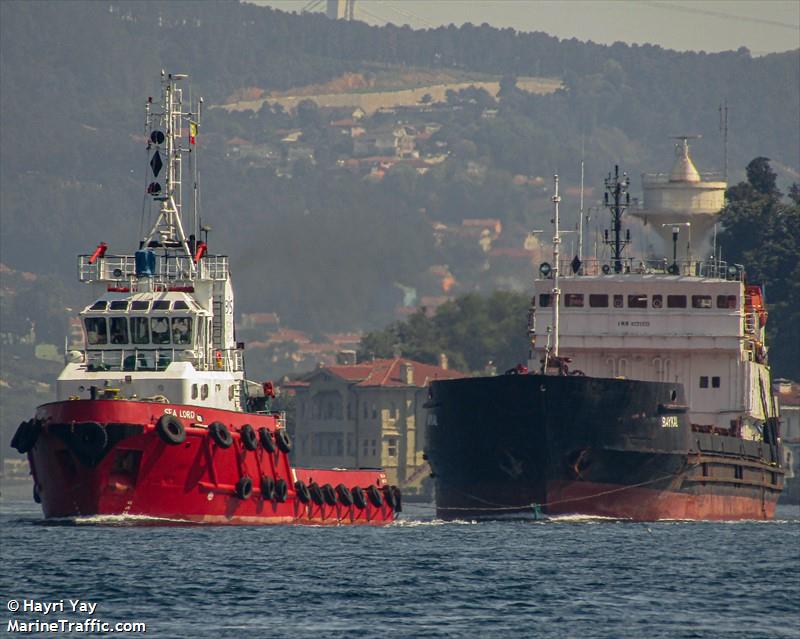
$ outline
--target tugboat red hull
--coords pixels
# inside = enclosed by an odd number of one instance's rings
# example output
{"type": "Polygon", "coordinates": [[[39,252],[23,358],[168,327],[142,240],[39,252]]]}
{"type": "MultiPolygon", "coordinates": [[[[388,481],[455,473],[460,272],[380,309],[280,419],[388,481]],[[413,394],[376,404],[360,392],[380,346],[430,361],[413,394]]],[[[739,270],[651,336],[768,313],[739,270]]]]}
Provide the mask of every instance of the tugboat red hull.
{"type": "Polygon", "coordinates": [[[121,400],[79,400],[50,403],[38,408],[35,422],[36,438],[28,453],[36,491],[46,519],[107,515],[217,524],[245,524],[384,525],[394,520],[400,508],[398,490],[387,485],[384,473],[379,470],[329,470],[293,469],[287,453],[275,444],[279,417],[181,405],[121,400]],[[180,421],[186,436],[177,444],[160,435],[157,424],[166,414],[180,421]],[[230,434],[230,443],[217,441],[208,426],[221,422],[230,434]],[[259,436],[257,443],[243,435],[248,423],[256,433],[265,427],[272,437],[272,444],[259,436]],[[364,492],[354,496],[353,488],[360,487],[364,492]]]}

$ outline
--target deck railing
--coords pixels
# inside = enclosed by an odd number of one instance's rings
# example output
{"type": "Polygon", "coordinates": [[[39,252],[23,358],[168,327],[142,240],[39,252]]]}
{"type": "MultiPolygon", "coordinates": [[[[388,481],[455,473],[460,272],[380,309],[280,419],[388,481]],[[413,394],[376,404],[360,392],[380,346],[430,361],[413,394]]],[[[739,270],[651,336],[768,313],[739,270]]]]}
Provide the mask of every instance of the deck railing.
{"type": "Polygon", "coordinates": [[[666,258],[655,260],[645,260],[633,258],[621,258],[618,262],[619,266],[617,271],[617,261],[613,259],[586,258],[579,266],[573,259],[565,259],[559,261],[560,273],[561,277],[625,274],[660,274],[680,276],[690,276],[719,279],[730,281],[742,281],[744,276],[744,270],[743,266],[720,260],[678,260],[674,262],[666,258]]]}
{"type": "Polygon", "coordinates": [[[211,359],[207,359],[203,350],[177,349],[173,348],[153,349],[127,348],[129,349],[92,349],[83,351],[83,361],[88,372],[111,371],[164,371],[173,362],[190,362],[198,370],[206,370],[236,372],[244,369],[243,351],[236,349],[217,349],[213,351],[211,359]]]}
{"type": "Polygon", "coordinates": [[[206,255],[195,264],[192,258],[185,255],[158,255],[155,262],[155,273],[147,276],[137,276],[135,255],[108,255],[98,258],[92,263],[90,255],[79,255],[78,260],[78,277],[80,282],[106,282],[129,286],[141,279],[150,279],[157,283],[174,283],[178,281],[191,281],[196,279],[215,280],[227,280],[229,269],[228,257],[223,255],[206,255]]]}

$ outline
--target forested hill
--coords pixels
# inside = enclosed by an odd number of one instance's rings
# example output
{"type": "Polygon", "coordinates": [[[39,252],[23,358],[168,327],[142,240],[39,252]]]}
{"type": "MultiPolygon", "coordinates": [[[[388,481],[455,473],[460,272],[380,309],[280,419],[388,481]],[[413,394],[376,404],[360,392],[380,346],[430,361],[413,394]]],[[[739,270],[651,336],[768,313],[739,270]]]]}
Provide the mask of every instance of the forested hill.
{"type": "Polygon", "coordinates": [[[480,25],[421,30],[331,21],[319,14],[296,15],[236,2],[4,2],[0,3],[0,102],[1,116],[0,175],[2,223],[0,259],[12,269],[53,274],[72,286],[75,255],[106,239],[114,250],[131,250],[140,224],[146,160],[141,142],[144,97],[157,94],[160,69],[191,74],[194,95],[204,95],[208,107],[225,103],[232,95],[322,83],[349,73],[366,75],[416,69],[492,75],[505,81],[497,99],[481,91],[453,96],[444,107],[412,124],[432,124],[423,154],[441,152],[447,159],[425,174],[399,166],[380,183],[337,169],[354,151],[330,130],[331,115],[312,108],[288,114],[276,108],[237,114],[209,109],[202,125],[199,144],[204,216],[213,226],[212,247],[232,254],[241,311],[277,311],[284,323],[311,331],[376,328],[391,320],[407,289],[432,296],[431,273],[447,264],[458,282],[451,294],[488,289],[481,250],[443,246],[431,229],[438,220],[457,226],[463,218],[498,218],[509,229],[531,229],[549,219],[546,188],[532,179],[559,171],[566,185],[576,185],[582,145],[587,159],[587,184],[596,186],[615,161],[630,173],[666,169],[671,162],[670,134],[699,133],[706,139],[693,150],[701,169],[722,169],[717,107],[723,99],[730,105],[730,166],[740,171],[754,155],[769,157],[784,185],[798,169],[798,51],[752,59],[746,50],[717,54],[679,53],[654,46],[600,45],[480,25]],[[563,80],[563,89],[549,95],[533,95],[515,88],[513,76],[549,76],[563,80]],[[282,166],[233,158],[232,138],[259,145],[265,155],[276,147],[282,166]],[[301,130],[314,161],[294,160],[280,140],[290,130],[301,130]]]}

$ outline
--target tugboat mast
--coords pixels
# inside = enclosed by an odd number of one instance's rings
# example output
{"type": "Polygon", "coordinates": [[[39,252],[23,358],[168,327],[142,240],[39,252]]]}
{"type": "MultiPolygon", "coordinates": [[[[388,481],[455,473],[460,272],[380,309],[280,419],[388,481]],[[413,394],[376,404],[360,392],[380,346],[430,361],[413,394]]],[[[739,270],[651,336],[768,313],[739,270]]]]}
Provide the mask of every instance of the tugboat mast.
{"type": "Polygon", "coordinates": [[[159,213],[154,223],[141,242],[141,248],[152,248],[179,249],[188,257],[192,257],[193,248],[187,238],[182,221],[182,153],[191,152],[197,125],[194,114],[182,111],[183,99],[183,90],[177,86],[177,82],[186,79],[186,74],[167,74],[162,70],[162,100],[164,112],[152,111],[152,97],[147,100],[146,131],[148,138],[147,152],[151,156],[149,162],[152,180],[147,187],[147,194],[155,201],[160,203],[159,213]],[[190,147],[184,148],[181,144],[185,123],[188,130],[190,147]]]}
{"type": "Polygon", "coordinates": [[[612,214],[614,239],[609,241],[609,232],[606,229],[604,243],[612,246],[613,254],[613,267],[615,273],[621,273],[623,269],[622,258],[622,253],[631,240],[629,229],[624,240],[621,236],[621,220],[625,210],[630,204],[630,195],[628,191],[630,180],[624,172],[621,179],[619,173],[619,166],[615,165],[614,174],[607,177],[605,181],[606,191],[604,195],[604,205],[609,208],[612,214]]]}

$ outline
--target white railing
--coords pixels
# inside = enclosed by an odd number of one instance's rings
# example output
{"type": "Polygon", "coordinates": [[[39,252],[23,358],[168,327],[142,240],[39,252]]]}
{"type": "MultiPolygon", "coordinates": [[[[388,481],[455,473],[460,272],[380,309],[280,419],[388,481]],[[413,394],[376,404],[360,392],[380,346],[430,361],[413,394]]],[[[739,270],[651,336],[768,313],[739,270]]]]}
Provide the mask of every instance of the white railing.
{"type": "Polygon", "coordinates": [[[149,349],[129,348],[127,349],[93,349],[83,351],[83,359],[87,372],[112,371],[163,371],[173,362],[189,362],[198,370],[207,370],[236,372],[244,370],[243,352],[238,349],[217,349],[213,351],[210,361],[206,360],[205,353],[201,350],[193,350],[169,348],[159,349],[149,349]]]}
{"type": "MultiPolygon", "coordinates": [[[[143,276],[157,283],[173,283],[177,281],[190,281],[195,279],[224,280],[228,278],[228,257],[223,255],[209,255],[202,257],[196,265],[191,257],[183,255],[157,255],[155,262],[155,272],[150,276],[143,276]]],[[[99,257],[92,263],[90,255],[79,255],[78,260],[78,279],[82,282],[105,282],[129,285],[141,278],[137,275],[135,255],[110,255],[99,257]]]]}
{"type": "MultiPolygon", "coordinates": [[[[720,260],[701,261],[697,260],[680,260],[673,262],[666,258],[655,260],[645,260],[633,258],[622,258],[618,261],[620,274],[660,274],[690,276],[721,279],[731,281],[742,281],[744,276],[744,270],[741,265],[728,263],[720,260]]],[[[616,273],[617,261],[611,258],[603,259],[587,258],[581,263],[577,273],[573,267],[573,259],[564,259],[559,261],[560,276],[567,277],[582,275],[594,276],[599,275],[612,275],[616,273]]]]}

